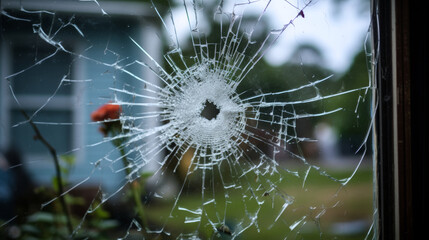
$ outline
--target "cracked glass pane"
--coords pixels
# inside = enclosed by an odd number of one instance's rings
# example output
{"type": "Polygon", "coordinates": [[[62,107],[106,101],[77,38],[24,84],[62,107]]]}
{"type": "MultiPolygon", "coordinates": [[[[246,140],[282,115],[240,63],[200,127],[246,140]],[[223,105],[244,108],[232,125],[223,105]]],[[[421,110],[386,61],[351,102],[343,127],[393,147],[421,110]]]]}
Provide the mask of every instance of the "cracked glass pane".
{"type": "Polygon", "coordinates": [[[1,1],[1,130],[0,236],[15,239],[39,238],[150,239],[260,239],[264,237],[275,239],[362,239],[377,238],[374,227],[372,126],[374,111],[370,34],[369,0],[231,1],[178,0],[174,1],[1,1]]]}

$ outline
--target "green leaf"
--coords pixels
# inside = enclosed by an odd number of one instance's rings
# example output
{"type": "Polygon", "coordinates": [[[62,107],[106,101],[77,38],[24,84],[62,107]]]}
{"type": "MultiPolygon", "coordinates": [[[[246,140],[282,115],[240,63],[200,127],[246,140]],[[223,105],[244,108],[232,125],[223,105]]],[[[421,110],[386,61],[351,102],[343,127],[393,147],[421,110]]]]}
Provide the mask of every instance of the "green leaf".
{"type": "Polygon", "coordinates": [[[75,164],[76,158],[74,155],[64,155],[60,156],[60,159],[68,165],[71,166],[75,164]]]}
{"type": "Polygon", "coordinates": [[[55,221],[55,219],[54,214],[45,212],[40,212],[33,214],[28,217],[28,222],[42,222],[51,223],[55,221]]]}
{"type": "Polygon", "coordinates": [[[81,206],[85,205],[85,199],[82,197],[78,197],[70,195],[65,195],[64,197],[67,204],[70,205],[77,205],[81,206]]]}
{"type": "Polygon", "coordinates": [[[103,207],[98,207],[95,211],[94,213],[97,218],[101,219],[105,219],[110,217],[110,213],[102,208],[103,207]]]}
{"type": "Polygon", "coordinates": [[[100,221],[96,224],[94,225],[100,230],[105,230],[117,227],[119,224],[119,222],[115,220],[111,219],[110,220],[106,220],[100,221]]]}
{"type": "Polygon", "coordinates": [[[28,224],[24,224],[22,225],[21,226],[21,230],[24,232],[38,234],[40,233],[40,229],[32,225],[28,224]]]}
{"type": "Polygon", "coordinates": [[[154,175],[154,173],[152,172],[142,172],[140,176],[142,180],[144,180],[154,175]]]}

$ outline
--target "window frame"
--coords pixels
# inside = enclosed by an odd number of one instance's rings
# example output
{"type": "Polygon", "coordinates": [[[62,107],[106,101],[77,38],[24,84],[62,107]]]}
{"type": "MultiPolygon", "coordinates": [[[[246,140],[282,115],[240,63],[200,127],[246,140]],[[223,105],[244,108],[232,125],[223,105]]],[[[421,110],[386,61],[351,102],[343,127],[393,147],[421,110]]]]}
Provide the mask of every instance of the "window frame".
{"type": "Polygon", "coordinates": [[[375,128],[376,148],[377,215],[377,231],[379,239],[414,239],[424,234],[424,215],[427,211],[427,189],[424,184],[429,180],[425,170],[429,167],[425,158],[429,153],[428,140],[429,133],[424,117],[428,111],[425,105],[429,102],[427,81],[428,77],[428,28],[421,24],[427,21],[427,15],[422,7],[404,0],[372,0],[372,25],[375,59],[375,75],[378,99],[378,104],[375,128]]]}

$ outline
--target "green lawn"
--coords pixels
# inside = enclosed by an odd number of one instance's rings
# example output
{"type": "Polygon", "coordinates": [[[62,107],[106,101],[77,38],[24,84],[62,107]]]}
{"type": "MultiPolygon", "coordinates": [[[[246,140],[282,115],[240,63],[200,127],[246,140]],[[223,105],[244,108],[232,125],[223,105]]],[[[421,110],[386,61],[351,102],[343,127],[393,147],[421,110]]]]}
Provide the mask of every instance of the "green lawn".
{"type": "MultiPolygon", "coordinates": [[[[206,190],[204,200],[200,190],[188,191],[184,190],[177,204],[182,210],[176,208],[171,213],[171,208],[175,200],[151,203],[146,211],[150,222],[155,226],[162,226],[165,221],[170,214],[165,229],[171,233],[171,237],[164,237],[167,239],[198,229],[199,235],[202,239],[230,239],[229,235],[215,232],[208,220],[225,219],[232,232],[241,222],[243,226],[248,224],[252,216],[257,216],[258,229],[254,224],[236,239],[285,239],[340,239],[364,239],[372,222],[373,208],[372,169],[360,169],[348,183],[344,186],[315,170],[310,171],[304,184],[302,174],[299,178],[293,177],[285,178],[277,184],[278,190],[264,195],[261,199],[266,199],[257,213],[258,205],[251,201],[245,200],[248,195],[242,191],[223,191],[223,189],[206,190]],[[202,216],[201,221],[184,224],[186,220],[192,222],[192,216],[197,216],[182,209],[196,210],[196,206],[200,206],[214,195],[216,202],[204,205],[204,212],[207,214],[202,216]],[[276,222],[275,221],[282,209],[285,195],[293,197],[293,203],[289,204],[276,222]],[[348,226],[352,226],[356,226],[347,232],[348,226]],[[229,194],[229,198],[225,199],[225,194],[229,194]],[[297,226],[291,230],[290,226],[297,226]]],[[[352,174],[352,170],[332,170],[327,173],[337,179],[343,179],[348,177],[352,174]]],[[[219,231],[229,232],[222,226],[218,226],[219,231]]],[[[306,169],[301,169],[300,173],[304,173],[306,169]]]]}

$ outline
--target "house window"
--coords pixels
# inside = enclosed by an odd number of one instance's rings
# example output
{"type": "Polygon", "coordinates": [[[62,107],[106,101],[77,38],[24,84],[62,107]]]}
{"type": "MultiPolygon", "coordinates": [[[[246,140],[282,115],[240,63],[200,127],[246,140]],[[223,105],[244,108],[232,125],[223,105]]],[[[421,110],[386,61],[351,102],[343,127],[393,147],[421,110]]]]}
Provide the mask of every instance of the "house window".
{"type": "MultiPolygon", "coordinates": [[[[19,104],[11,98],[9,111],[12,126],[26,120],[20,110],[26,111],[28,115],[33,115],[33,113],[40,110],[41,111],[34,115],[33,122],[40,122],[63,123],[72,122],[73,116],[73,91],[72,86],[61,82],[64,77],[71,78],[72,73],[67,76],[63,75],[69,67],[72,58],[67,54],[59,52],[54,61],[49,59],[31,69],[9,79],[10,83],[19,104]],[[49,98],[53,99],[48,101],[49,98]]],[[[27,124],[11,128],[11,140],[10,145],[19,149],[25,155],[46,153],[46,149],[42,147],[40,142],[34,142],[32,128],[27,124]]],[[[34,62],[52,53],[45,47],[38,47],[36,53],[23,45],[18,45],[13,47],[12,73],[16,73],[28,66],[32,66],[34,62]]],[[[60,125],[55,127],[55,131],[49,130],[52,127],[41,126],[39,127],[48,141],[54,144],[57,151],[62,152],[68,151],[72,146],[72,141],[73,126],[60,125]]],[[[12,97],[10,93],[8,97],[12,97]]]]}
{"type": "Polygon", "coordinates": [[[1,84],[1,101],[2,105],[1,112],[1,119],[5,126],[2,128],[1,147],[5,149],[9,148],[17,150],[21,154],[23,163],[37,182],[49,183],[54,172],[52,168],[52,161],[48,150],[41,141],[37,141],[34,131],[28,123],[22,111],[26,113],[37,126],[44,137],[56,150],[58,154],[64,154],[76,146],[79,125],[69,123],[76,122],[76,110],[74,106],[77,100],[76,89],[77,85],[66,81],[73,78],[76,74],[76,67],[72,63],[72,56],[40,40],[33,34],[23,31],[26,26],[25,23],[4,21],[3,27],[10,30],[3,35],[2,46],[2,76],[4,80],[1,84]],[[46,174],[34,174],[42,172],[46,174]]]}

